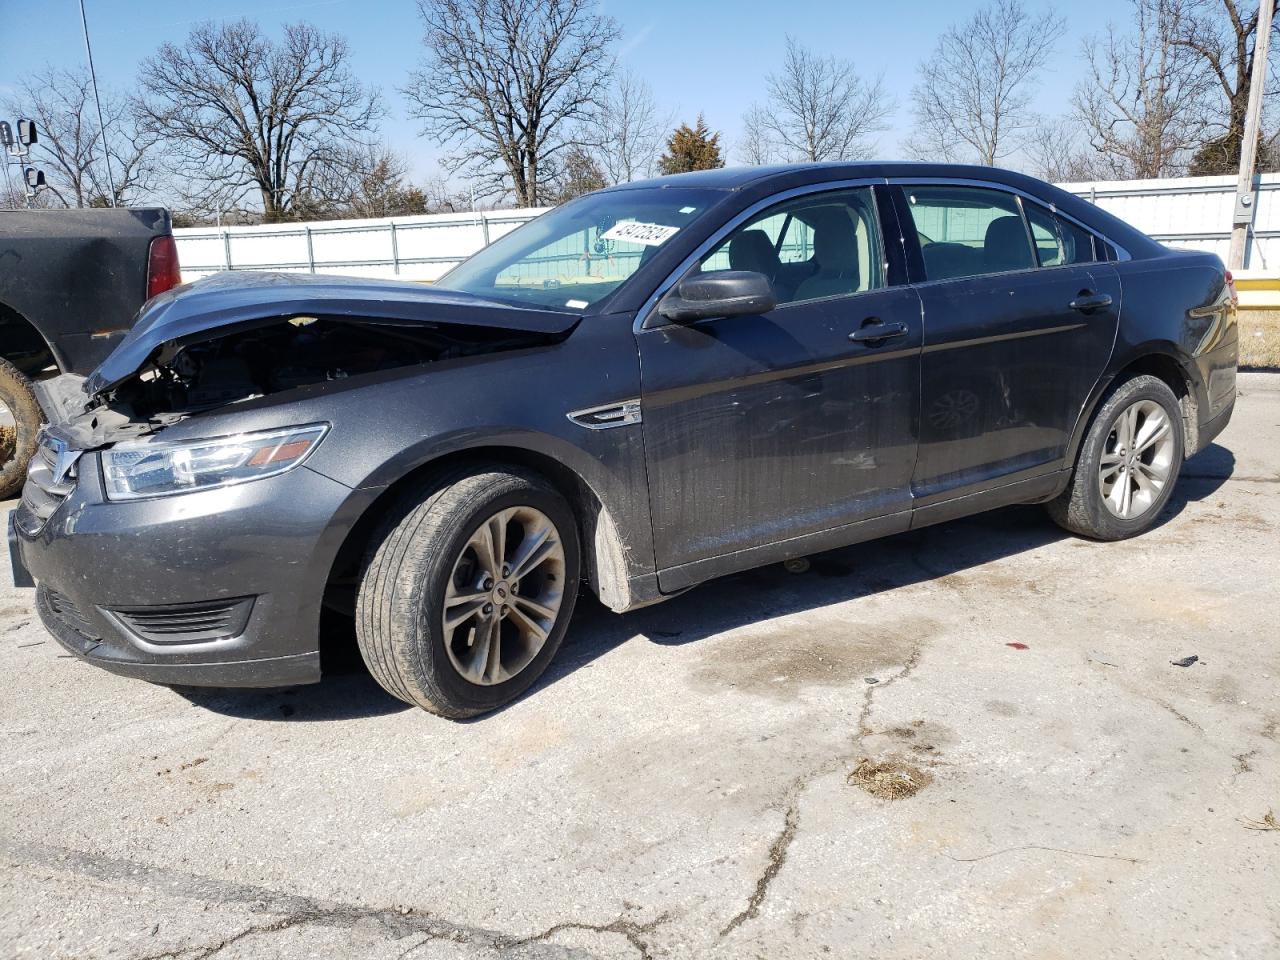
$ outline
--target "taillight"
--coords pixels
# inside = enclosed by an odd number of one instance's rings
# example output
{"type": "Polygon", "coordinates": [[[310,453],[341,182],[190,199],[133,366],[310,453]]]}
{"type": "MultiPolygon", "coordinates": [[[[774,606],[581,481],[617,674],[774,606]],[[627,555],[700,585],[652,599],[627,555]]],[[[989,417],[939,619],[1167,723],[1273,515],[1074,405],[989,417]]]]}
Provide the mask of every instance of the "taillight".
{"type": "Polygon", "coordinates": [[[151,242],[148,256],[146,297],[149,299],[174,287],[181,283],[180,267],[176,243],[172,234],[154,238],[151,242]]]}
{"type": "Polygon", "coordinates": [[[1233,307],[1238,307],[1238,294],[1235,285],[1233,276],[1230,270],[1224,270],[1224,277],[1225,283],[1229,291],[1231,302],[1233,307]]]}

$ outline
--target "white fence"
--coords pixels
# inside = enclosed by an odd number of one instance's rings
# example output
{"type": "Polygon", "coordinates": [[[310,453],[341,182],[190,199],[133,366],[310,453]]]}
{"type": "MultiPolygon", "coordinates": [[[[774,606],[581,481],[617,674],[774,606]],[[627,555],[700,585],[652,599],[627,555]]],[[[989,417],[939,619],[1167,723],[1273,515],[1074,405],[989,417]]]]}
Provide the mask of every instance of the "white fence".
{"type": "MultiPolygon", "coordinates": [[[[1175,247],[1209,250],[1227,260],[1235,198],[1235,176],[1060,184],[1062,188],[1091,201],[1162,242],[1175,247]]],[[[1245,268],[1249,273],[1280,275],[1280,174],[1262,174],[1257,188],[1253,224],[1246,252],[1245,268]]]]}
{"type": "MultiPolygon", "coordinates": [[[[477,250],[546,210],[536,209],[363,220],[333,221],[249,227],[175,229],[184,279],[189,280],[224,270],[278,270],[431,281],[477,250]]],[[[1161,241],[1174,246],[1211,250],[1226,260],[1234,205],[1235,177],[1210,177],[1064,184],[1062,188],[1094,202],[1161,241]]],[[[1245,261],[1248,273],[1280,275],[1280,173],[1262,175],[1255,206],[1255,221],[1245,261]]]]}
{"type": "Polygon", "coordinates": [[[188,281],[225,270],[274,270],[432,281],[460,261],[511,230],[544,212],[546,208],[362,220],[322,221],[309,223],[217,228],[182,228],[174,230],[184,279],[188,281]]]}

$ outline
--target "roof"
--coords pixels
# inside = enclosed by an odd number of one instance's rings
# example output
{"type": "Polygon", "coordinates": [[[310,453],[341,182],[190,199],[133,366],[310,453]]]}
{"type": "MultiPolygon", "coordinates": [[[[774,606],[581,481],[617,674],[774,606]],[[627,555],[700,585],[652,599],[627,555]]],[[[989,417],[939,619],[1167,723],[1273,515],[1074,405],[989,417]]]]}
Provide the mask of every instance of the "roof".
{"type": "Polygon", "coordinates": [[[910,176],[964,178],[968,177],[1004,182],[1026,179],[1025,175],[994,167],[932,162],[868,160],[870,161],[813,162],[760,166],[727,167],[665,176],[618,185],[612,189],[672,187],[736,190],[768,180],[789,180],[807,175],[815,179],[853,179],[910,176]]]}

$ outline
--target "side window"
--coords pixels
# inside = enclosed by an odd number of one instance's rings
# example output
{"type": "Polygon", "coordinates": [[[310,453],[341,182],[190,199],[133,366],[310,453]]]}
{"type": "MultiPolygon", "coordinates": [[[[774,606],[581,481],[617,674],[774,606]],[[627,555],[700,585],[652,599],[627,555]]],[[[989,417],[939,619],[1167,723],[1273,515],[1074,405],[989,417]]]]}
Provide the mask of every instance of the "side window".
{"type": "Polygon", "coordinates": [[[1040,266],[1044,267],[1062,265],[1065,260],[1062,240],[1056,220],[1051,214],[1032,205],[1025,205],[1027,216],[1031,228],[1032,236],[1040,266]]]}
{"type": "Polygon", "coordinates": [[[1033,203],[1024,203],[1040,265],[1044,267],[1093,262],[1095,258],[1092,235],[1074,224],[1033,203]]]}
{"type": "Polygon", "coordinates": [[[884,263],[871,188],[856,188],[800,197],[764,211],[735,230],[699,263],[698,271],[705,272],[728,269],[749,270],[765,274],[773,282],[779,305],[858,293],[884,286],[884,263]]]}
{"type": "MultiPolygon", "coordinates": [[[[780,245],[783,233],[787,228],[789,221],[788,215],[784,213],[768,213],[762,218],[755,219],[743,229],[751,228],[761,232],[776,250],[780,245]]],[[[719,245],[713,253],[702,260],[700,267],[701,272],[735,269],[750,269],[746,267],[733,267],[730,255],[731,237],[729,242],[719,245]]]]}
{"type": "MultiPolygon", "coordinates": [[[[1058,218],[1065,251],[1066,263],[1079,263],[1094,262],[1098,257],[1095,248],[1095,239],[1093,235],[1068,220],[1058,218]]],[[[1096,241],[1099,246],[1102,241],[1096,241]]]]}
{"type": "Polygon", "coordinates": [[[1036,263],[1022,215],[1015,197],[1002,191],[962,186],[922,185],[904,187],[922,253],[927,280],[952,279],[1033,268],[1036,263]]]}

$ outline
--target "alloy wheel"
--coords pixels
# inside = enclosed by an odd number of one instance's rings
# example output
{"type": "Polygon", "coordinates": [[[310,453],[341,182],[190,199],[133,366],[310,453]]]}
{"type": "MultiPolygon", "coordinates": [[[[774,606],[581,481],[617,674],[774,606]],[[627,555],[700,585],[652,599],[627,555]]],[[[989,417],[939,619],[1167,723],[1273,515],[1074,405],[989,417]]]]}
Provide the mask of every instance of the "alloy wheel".
{"type": "Polygon", "coordinates": [[[1117,417],[1106,440],[1100,460],[1098,482],[1103,502],[1110,513],[1122,520],[1133,520],[1148,512],[1160,498],[1172,475],[1175,446],[1173,424],[1165,408],[1154,400],[1142,399],[1128,406],[1117,417]]]}
{"type": "Polygon", "coordinates": [[[554,523],[542,512],[526,505],[502,509],[477,526],[455,561],[445,596],[442,618],[446,650],[453,666],[466,681],[485,686],[506,682],[521,672],[537,657],[556,623],[564,595],[566,559],[562,538],[554,523]]]}

